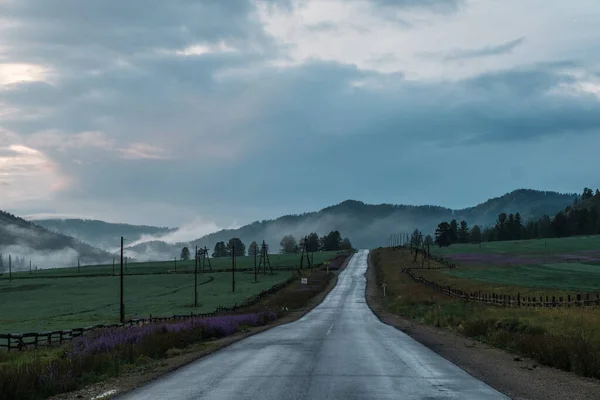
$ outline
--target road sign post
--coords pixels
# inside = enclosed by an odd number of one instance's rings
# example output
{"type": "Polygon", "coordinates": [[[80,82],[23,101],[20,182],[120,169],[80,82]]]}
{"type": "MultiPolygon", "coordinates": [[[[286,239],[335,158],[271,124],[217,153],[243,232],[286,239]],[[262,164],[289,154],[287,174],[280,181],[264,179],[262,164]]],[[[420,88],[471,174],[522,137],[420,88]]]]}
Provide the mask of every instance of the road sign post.
{"type": "Polygon", "coordinates": [[[382,284],[383,291],[383,295],[385,298],[386,294],[386,286],[387,286],[385,282],[382,284]]]}

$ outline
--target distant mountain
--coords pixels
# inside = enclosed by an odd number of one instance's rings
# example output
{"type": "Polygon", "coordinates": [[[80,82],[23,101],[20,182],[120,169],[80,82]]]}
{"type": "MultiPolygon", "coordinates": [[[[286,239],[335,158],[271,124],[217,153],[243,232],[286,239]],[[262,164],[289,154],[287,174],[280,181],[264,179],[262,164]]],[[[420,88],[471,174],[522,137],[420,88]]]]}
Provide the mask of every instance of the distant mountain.
{"type": "Polygon", "coordinates": [[[158,236],[170,233],[177,230],[174,228],[160,227],[141,225],[134,225],[118,223],[110,223],[98,220],[80,219],[41,219],[34,222],[52,231],[68,235],[106,250],[112,250],[120,245],[120,236],[126,237],[128,242],[132,243],[141,239],[145,236],[158,236]]]}
{"type": "MultiPolygon", "coordinates": [[[[24,258],[28,269],[30,260],[39,267],[57,267],[77,265],[78,259],[82,265],[106,262],[112,259],[112,255],[107,252],[60,233],[51,232],[43,227],[4,211],[0,211],[0,252],[3,256],[3,260],[5,265],[10,254],[13,260],[17,258],[24,258]]],[[[15,264],[18,270],[20,264],[15,264]]]]}
{"type": "MultiPolygon", "coordinates": [[[[298,238],[311,232],[323,235],[332,230],[339,230],[343,236],[349,237],[356,248],[372,248],[386,244],[390,233],[411,233],[416,227],[426,234],[432,234],[440,221],[465,220],[471,225],[477,224],[481,226],[493,225],[499,213],[520,213],[524,221],[547,215],[552,215],[572,204],[577,195],[525,189],[520,189],[469,208],[454,210],[440,206],[426,205],[420,206],[385,204],[371,205],[359,201],[349,200],[316,212],[285,216],[272,220],[257,221],[237,229],[222,230],[205,236],[186,244],[182,243],[171,245],[161,242],[152,242],[147,249],[155,259],[177,257],[183,245],[207,247],[212,251],[216,242],[221,241],[227,242],[231,237],[238,237],[247,245],[254,240],[258,242],[265,240],[271,247],[272,252],[279,251],[279,242],[284,235],[291,234],[298,238]]],[[[144,249],[141,244],[131,249],[137,256],[142,256],[144,249]]]]}

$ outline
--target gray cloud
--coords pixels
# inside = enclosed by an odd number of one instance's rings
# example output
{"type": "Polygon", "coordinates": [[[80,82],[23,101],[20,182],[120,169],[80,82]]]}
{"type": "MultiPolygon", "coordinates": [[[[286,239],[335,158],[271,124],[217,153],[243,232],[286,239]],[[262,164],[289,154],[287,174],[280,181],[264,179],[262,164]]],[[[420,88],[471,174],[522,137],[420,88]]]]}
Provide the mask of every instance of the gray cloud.
{"type": "Polygon", "coordinates": [[[450,54],[445,57],[446,60],[460,60],[474,58],[485,57],[504,54],[510,52],[523,43],[526,38],[522,37],[517,39],[500,44],[488,46],[483,48],[475,49],[467,49],[455,50],[450,54]]]}
{"type": "MultiPolygon", "coordinates": [[[[269,67],[266,63],[285,49],[265,33],[248,1],[159,2],[155,1],[96,2],[91,6],[75,1],[55,1],[41,8],[32,0],[0,2],[0,14],[22,25],[0,28],[4,43],[9,44],[11,62],[31,62],[50,66],[57,74],[53,83],[35,82],[13,84],[0,91],[0,103],[16,108],[19,112],[1,117],[0,126],[16,132],[28,146],[41,149],[74,183],[72,187],[56,195],[52,203],[80,213],[104,212],[132,222],[179,225],[191,214],[205,215],[207,221],[226,227],[234,219],[247,220],[315,209],[353,197],[376,202],[402,202],[407,188],[428,203],[458,201],[462,177],[446,177],[439,170],[439,163],[458,154],[479,163],[486,162],[491,146],[530,149],[531,142],[554,143],[564,136],[575,137],[600,130],[600,99],[589,93],[556,90],[577,83],[564,69],[585,67],[569,60],[501,70],[457,81],[418,81],[405,79],[402,74],[380,74],[333,62],[314,62],[290,68],[269,67]],[[61,146],[41,142],[39,131],[60,132],[66,140],[79,132],[102,132],[114,146],[61,146]],[[162,50],[174,50],[200,43],[218,44],[222,40],[238,50],[183,57],[162,50]],[[164,149],[169,159],[123,159],[121,151],[138,142],[164,149]],[[443,200],[430,189],[433,181],[449,193],[443,200]],[[368,182],[376,189],[372,194],[356,182],[368,182]],[[364,87],[351,86],[356,81],[367,82],[364,87]]],[[[435,10],[459,11],[462,1],[381,1],[379,6],[430,7],[435,10]]],[[[528,177],[518,184],[527,185],[549,172],[535,170],[541,161],[519,160],[528,177]]],[[[521,43],[514,42],[461,53],[466,58],[507,51],[521,43]]],[[[509,180],[501,188],[485,184],[483,176],[481,190],[512,191],[509,180]]],[[[23,212],[56,211],[55,205],[43,204],[23,212]]],[[[272,1],[272,5],[291,7],[293,3],[272,1]]],[[[466,166],[457,166],[457,170],[468,173],[466,166]]]]}

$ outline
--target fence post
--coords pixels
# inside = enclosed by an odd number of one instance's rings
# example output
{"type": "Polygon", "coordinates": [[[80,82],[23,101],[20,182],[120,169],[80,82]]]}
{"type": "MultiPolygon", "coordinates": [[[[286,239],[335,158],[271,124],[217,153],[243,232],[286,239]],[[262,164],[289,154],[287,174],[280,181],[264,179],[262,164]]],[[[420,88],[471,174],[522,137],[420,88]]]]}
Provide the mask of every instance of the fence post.
{"type": "Polygon", "coordinates": [[[521,297],[519,292],[517,295],[517,303],[518,307],[521,307],[521,297]]]}
{"type": "Polygon", "coordinates": [[[555,296],[552,296],[552,306],[553,308],[556,307],[556,300],[555,296]]]}
{"type": "Polygon", "coordinates": [[[577,294],[577,307],[580,307],[581,305],[581,294],[577,294]]]}

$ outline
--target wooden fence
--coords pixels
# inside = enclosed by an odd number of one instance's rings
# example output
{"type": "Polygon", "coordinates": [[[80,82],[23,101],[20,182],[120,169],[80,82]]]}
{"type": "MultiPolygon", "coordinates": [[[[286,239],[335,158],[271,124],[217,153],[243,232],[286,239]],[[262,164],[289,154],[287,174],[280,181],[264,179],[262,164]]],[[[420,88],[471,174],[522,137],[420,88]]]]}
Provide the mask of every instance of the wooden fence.
{"type": "Polygon", "coordinates": [[[256,304],[266,296],[275,293],[298,279],[295,275],[283,283],[277,284],[240,304],[235,303],[233,307],[226,307],[220,306],[212,312],[196,314],[192,312],[184,315],[176,315],[165,317],[153,317],[137,319],[132,319],[124,323],[106,324],[100,324],[88,327],[54,331],[25,333],[16,333],[0,334],[0,348],[23,350],[43,346],[59,345],[89,332],[101,329],[141,326],[147,324],[161,322],[167,322],[198,317],[209,317],[216,316],[223,313],[235,312],[256,304]]]}
{"type": "Polygon", "coordinates": [[[419,276],[415,275],[410,268],[406,268],[401,271],[407,274],[415,281],[422,283],[435,290],[448,296],[472,302],[482,303],[506,307],[534,307],[539,308],[544,307],[548,308],[569,307],[596,307],[600,306],[600,294],[596,293],[592,294],[588,293],[563,296],[541,296],[537,297],[516,295],[510,295],[495,293],[488,293],[479,291],[475,292],[469,292],[447,286],[443,286],[419,276]]]}

